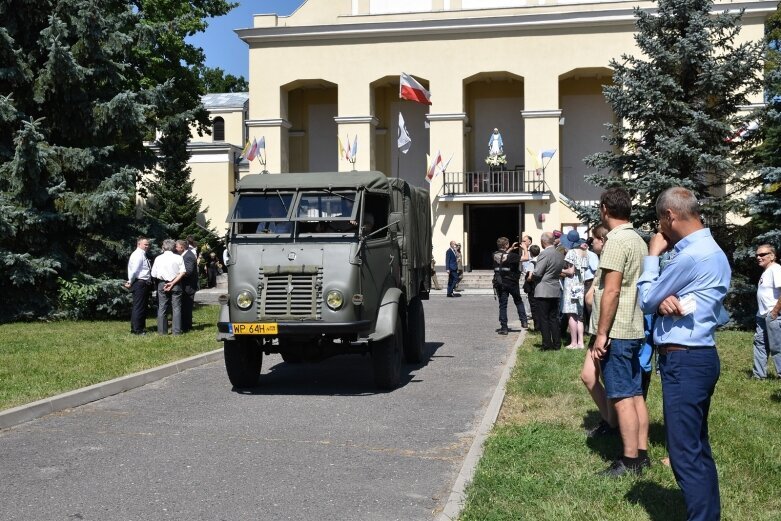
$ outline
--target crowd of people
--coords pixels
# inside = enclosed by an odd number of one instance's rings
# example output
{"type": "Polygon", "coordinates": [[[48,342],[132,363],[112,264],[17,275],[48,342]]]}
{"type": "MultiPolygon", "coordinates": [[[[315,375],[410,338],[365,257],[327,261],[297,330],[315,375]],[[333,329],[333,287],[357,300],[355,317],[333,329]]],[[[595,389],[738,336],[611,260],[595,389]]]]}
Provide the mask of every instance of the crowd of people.
{"type": "Polygon", "coordinates": [[[136,247],[130,257],[127,268],[128,278],[124,285],[132,293],[131,333],[135,335],[145,335],[149,296],[155,291],[157,302],[157,332],[162,335],[168,335],[168,316],[171,316],[171,331],[173,335],[180,335],[191,330],[193,326],[193,312],[196,292],[200,289],[199,271],[205,276],[208,288],[216,287],[218,274],[222,273],[223,267],[215,252],[211,252],[203,259],[199,259],[197,243],[191,235],[185,240],[164,239],[161,245],[162,252],[151,263],[147,255],[151,241],[145,237],[138,237],[136,247]]]}
{"type": "MultiPolygon", "coordinates": [[[[526,233],[511,245],[507,237],[499,237],[493,259],[495,292],[499,303],[499,335],[508,334],[507,302],[512,297],[523,329],[533,326],[541,333],[541,350],[561,350],[565,328],[570,340],[565,349],[585,349],[581,378],[601,414],[601,422],[587,433],[589,437],[619,435],[622,443],[622,456],[599,474],[611,477],[640,474],[652,464],[648,454],[649,419],[646,404],[654,357],[661,379],[668,462],[682,491],[689,519],[705,520],[720,519],[720,503],[717,473],[708,438],[709,405],[721,370],[715,342],[715,329],[730,320],[722,303],[730,286],[731,270],[727,258],[703,223],[694,193],[683,187],[673,187],[661,193],[655,206],[660,227],[648,243],[629,221],[632,209],[631,196],[621,188],[606,189],[599,201],[601,223],[592,228],[586,241],[577,230],[542,232],[538,247],[526,233]],[[529,317],[519,287],[529,300],[529,317]]],[[[781,376],[781,266],[776,263],[776,248],[764,243],[757,248],[756,259],[763,272],[757,288],[758,312],[755,325],[753,377],[766,379],[768,360],[772,360],[777,378],[781,376]]]]}

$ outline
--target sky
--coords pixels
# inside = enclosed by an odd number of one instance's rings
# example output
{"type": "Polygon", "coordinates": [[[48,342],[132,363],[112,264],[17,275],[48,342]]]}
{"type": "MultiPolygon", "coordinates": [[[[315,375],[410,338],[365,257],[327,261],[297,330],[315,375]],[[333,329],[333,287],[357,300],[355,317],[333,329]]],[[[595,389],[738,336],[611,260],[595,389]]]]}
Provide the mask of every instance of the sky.
{"type": "Polygon", "coordinates": [[[289,15],[299,7],[306,0],[239,0],[237,7],[224,16],[207,20],[209,25],[205,32],[192,37],[188,41],[204,49],[206,56],[206,65],[213,68],[220,67],[228,73],[248,79],[248,46],[240,40],[234,31],[235,29],[252,27],[252,15],[257,14],[276,14],[282,16],[289,15]]]}

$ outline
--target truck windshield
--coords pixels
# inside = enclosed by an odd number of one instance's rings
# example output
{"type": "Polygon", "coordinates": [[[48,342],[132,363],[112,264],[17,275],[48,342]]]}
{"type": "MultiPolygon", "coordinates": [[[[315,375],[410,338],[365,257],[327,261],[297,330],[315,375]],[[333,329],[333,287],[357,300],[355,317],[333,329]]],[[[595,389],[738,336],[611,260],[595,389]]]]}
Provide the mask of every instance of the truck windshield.
{"type": "Polygon", "coordinates": [[[295,210],[295,219],[301,221],[338,221],[355,219],[355,211],[357,208],[355,204],[356,196],[356,192],[341,192],[319,191],[317,192],[303,192],[298,202],[297,208],[295,210]]]}
{"type": "Polygon", "coordinates": [[[277,192],[270,193],[256,194],[249,193],[241,194],[236,202],[233,214],[228,221],[236,223],[238,233],[289,234],[292,230],[292,226],[289,220],[294,194],[277,192]]]}

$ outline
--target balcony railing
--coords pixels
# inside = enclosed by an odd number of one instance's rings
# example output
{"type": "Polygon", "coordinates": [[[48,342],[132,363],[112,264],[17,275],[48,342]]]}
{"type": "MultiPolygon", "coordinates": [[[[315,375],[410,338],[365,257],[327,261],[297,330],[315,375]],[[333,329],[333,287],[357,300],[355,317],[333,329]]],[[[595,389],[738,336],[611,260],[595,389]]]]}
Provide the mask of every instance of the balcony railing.
{"type": "Polygon", "coordinates": [[[469,194],[499,194],[538,193],[546,191],[545,174],[542,169],[534,170],[501,170],[466,172],[445,172],[442,194],[446,196],[469,194]]]}

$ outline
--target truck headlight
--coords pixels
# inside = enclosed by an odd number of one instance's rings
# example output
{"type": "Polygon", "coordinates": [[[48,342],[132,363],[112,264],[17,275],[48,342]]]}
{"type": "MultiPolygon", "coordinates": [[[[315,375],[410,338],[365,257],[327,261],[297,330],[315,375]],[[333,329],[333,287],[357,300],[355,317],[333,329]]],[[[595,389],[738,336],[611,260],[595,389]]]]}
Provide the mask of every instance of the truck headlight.
{"type": "Polygon", "coordinates": [[[337,290],[330,290],[326,296],[326,303],[328,307],[332,310],[337,310],[341,308],[344,302],[343,296],[341,292],[337,290]]]}
{"type": "Polygon", "coordinates": [[[236,299],[236,303],[239,308],[243,310],[249,309],[253,303],[253,297],[251,293],[247,290],[243,290],[237,295],[236,299]]]}

